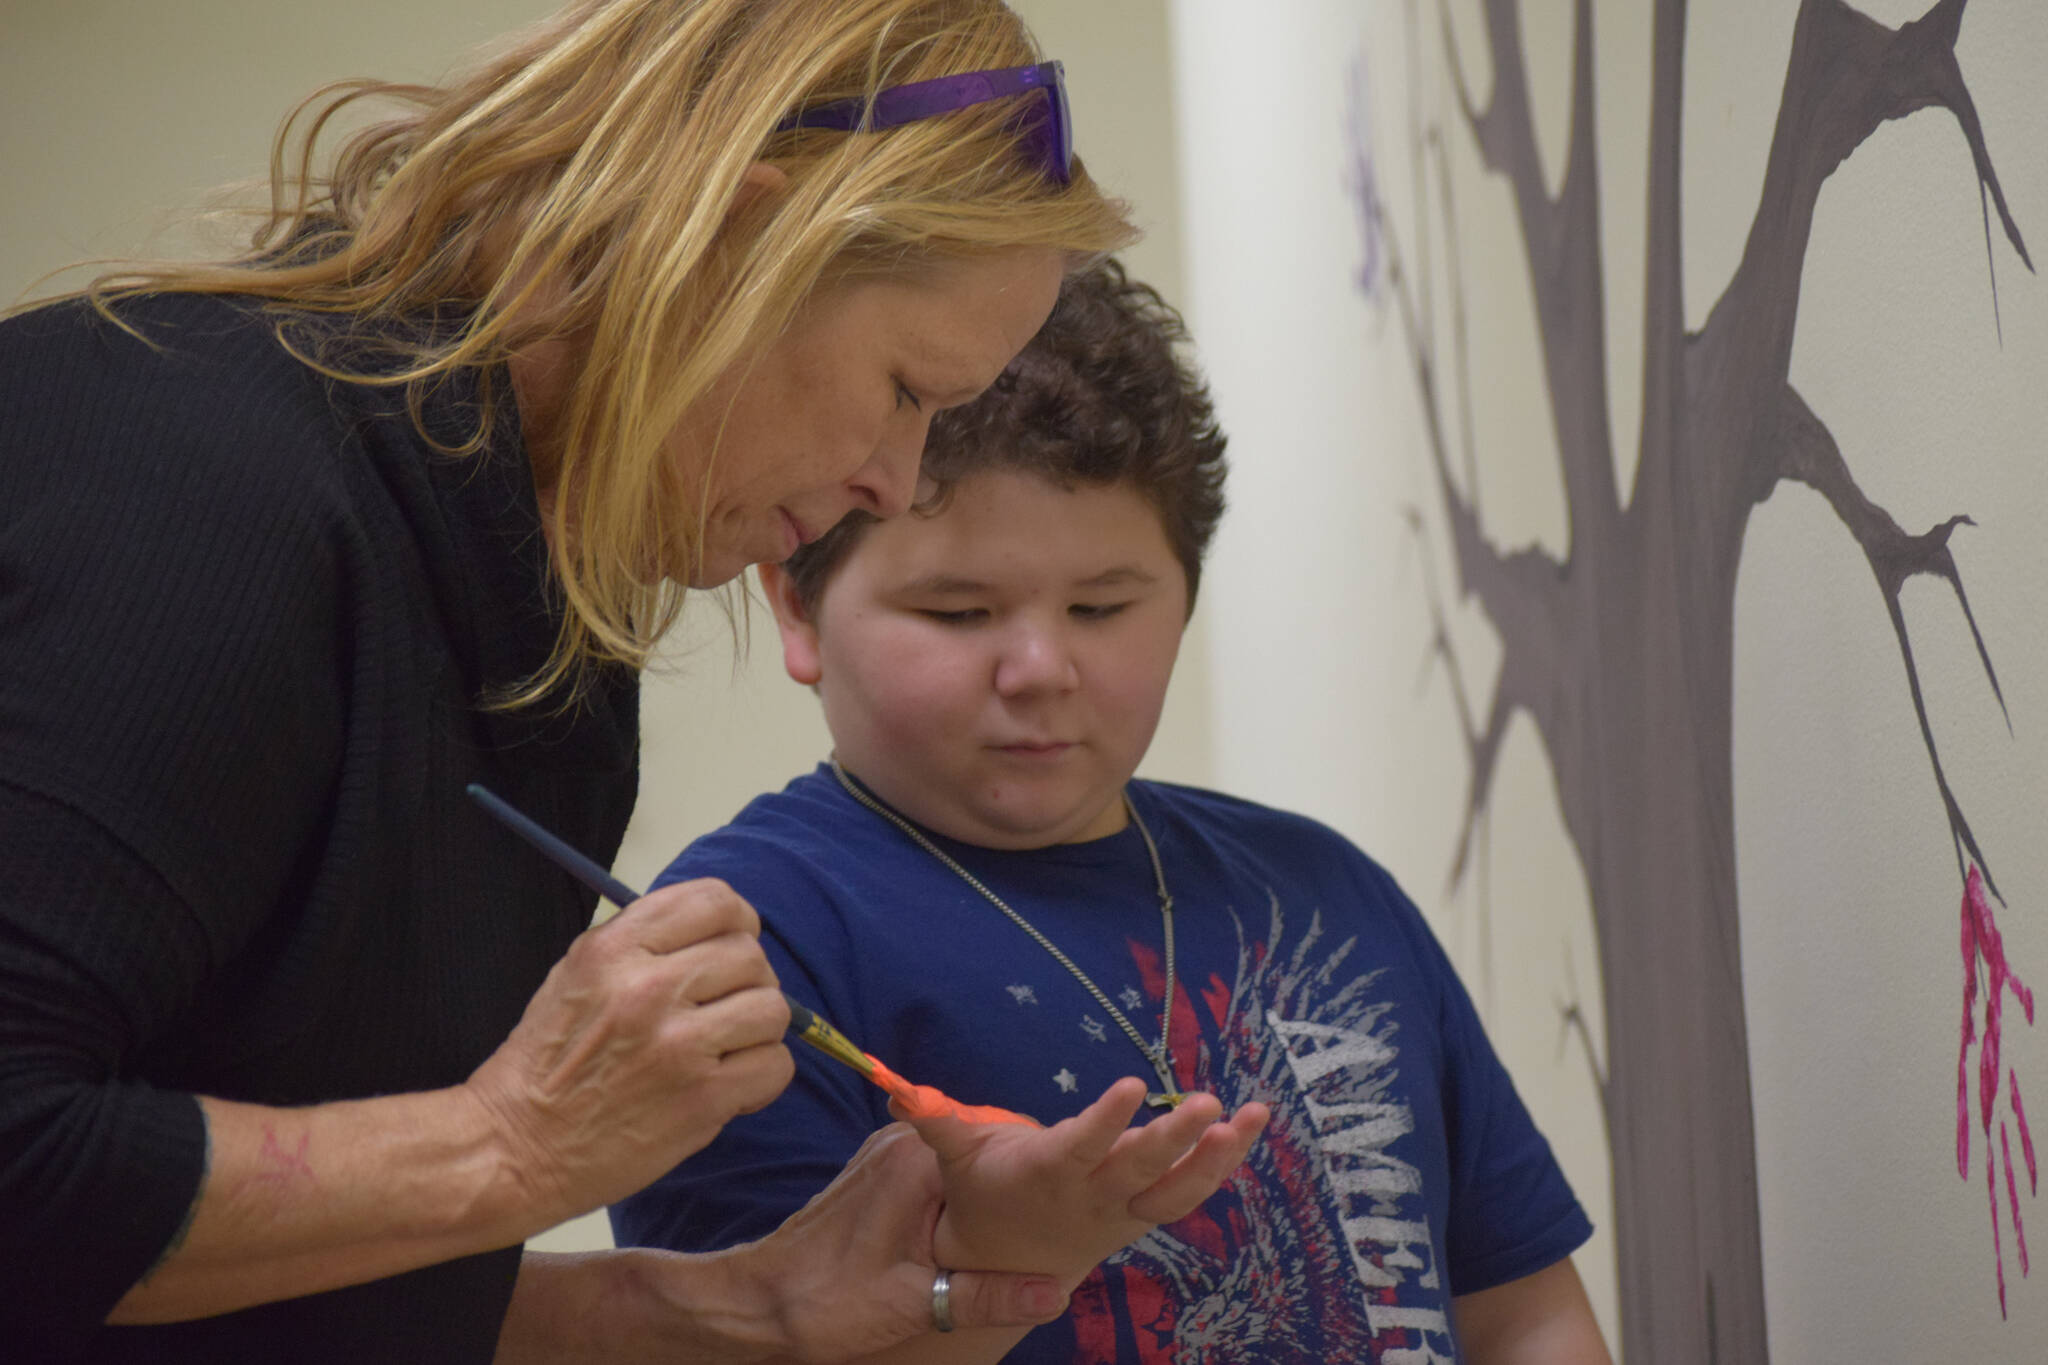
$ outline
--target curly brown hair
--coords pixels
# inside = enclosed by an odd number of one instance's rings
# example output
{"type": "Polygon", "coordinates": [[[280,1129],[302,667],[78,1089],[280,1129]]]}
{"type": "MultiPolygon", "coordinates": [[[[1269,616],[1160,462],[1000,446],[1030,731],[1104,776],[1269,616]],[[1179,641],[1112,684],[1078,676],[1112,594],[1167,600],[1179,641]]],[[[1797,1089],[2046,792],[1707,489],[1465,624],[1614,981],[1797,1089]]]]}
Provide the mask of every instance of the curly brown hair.
{"type": "MultiPolygon", "coordinates": [[[[1067,277],[1048,322],[991,387],[972,402],[936,414],[931,423],[921,471],[931,490],[911,510],[927,518],[943,512],[957,483],[982,472],[1005,470],[1037,475],[1061,487],[1127,485],[1153,505],[1186,576],[1190,612],[1198,589],[1203,558],[1224,508],[1225,438],[1217,424],[1205,381],[1177,348],[1189,341],[1182,317],[1151,286],[1129,278],[1119,261],[1109,258],[1067,277]]],[[[814,615],[826,584],[875,519],[855,512],[784,563],[806,612],[814,615]]]]}

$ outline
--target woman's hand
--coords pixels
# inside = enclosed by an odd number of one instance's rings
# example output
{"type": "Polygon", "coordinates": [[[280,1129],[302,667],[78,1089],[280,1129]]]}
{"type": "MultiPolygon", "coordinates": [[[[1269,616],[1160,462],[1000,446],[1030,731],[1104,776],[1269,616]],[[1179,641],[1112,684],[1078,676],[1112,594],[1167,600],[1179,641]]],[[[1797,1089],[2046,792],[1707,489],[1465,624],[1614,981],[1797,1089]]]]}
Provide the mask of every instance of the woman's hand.
{"type": "Polygon", "coordinates": [[[1116,1084],[1084,1112],[1049,1129],[1014,1124],[978,1125],[941,1117],[894,1125],[873,1134],[826,1189],[768,1236],[724,1251],[692,1256],[638,1249],[583,1258],[528,1257],[499,1353],[503,1365],[529,1360],[629,1362],[686,1359],[708,1362],[995,1360],[1032,1325],[1058,1318],[1072,1289],[1100,1260],[1150,1229],[1194,1210],[1238,1165],[1269,1117],[1264,1105],[1247,1105],[1226,1124],[1215,1098],[1201,1094],[1140,1129],[1127,1128],[1146,1090],[1131,1078],[1116,1084]],[[932,1290],[937,1267],[948,1267],[954,1335],[934,1336],[932,1290]]]}
{"type": "Polygon", "coordinates": [[[722,883],[706,881],[663,889],[580,937],[546,979],[511,1036],[463,1085],[436,1091],[279,1109],[200,1096],[211,1159],[185,1235],[114,1308],[111,1322],[178,1322],[349,1285],[520,1242],[536,1232],[639,1188],[709,1141],[729,1118],[765,1104],[785,1087],[794,1065],[780,1041],[789,1013],[756,940],[759,924],[751,908],[722,883]]]}
{"type": "Polygon", "coordinates": [[[636,1191],[705,1145],[733,1116],[759,1109],[782,1092],[794,1068],[782,1038],[790,1016],[758,941],[759,921],[751,906],[723,882],[707,879],[662,887],[579,937],[548,976],[509,1038],[471,1077],[464,1087],[487,1113],[510,1151],[516,1177],[546,1226],[636,1191]]]}
{"type": "Polygon", "coordinates": [[[960,1337],[932,1338],[933,1231],[943,1191],[935,1156],[908,1127],[893,1124],[872,1135],[829,1186],[767,1237],[718,1252],[688,1255],[644,1248],[570,1255],[526,1254],[496,1358],[499,1365],[638,1365],[691,1360],[699,1365],[754,1365],[766,1361],[821,1365],[887,1354],[920,1341],[992,1340],[991,1361],[1034,1324],[1055,1319],[1066,1309],[1065,1289],[1047,1276],[959,1273],[951,1278],[951,1306],[960,1337]]]}
{"type": "Polygon", "coordinates": [[[1147,1091],[1142,1080],[1126,1078],[1115,1083],[1085,1111],[1050,1128],[978,1124],[940,1117],[911,1120],[938,1157],[946,1201],[934,1235],[937,1260],[943,1266],[1048,1273],[1075,1284],[1106,1257],[1156,1226],[1182,1217],[1200,1205],[1241,1162],[1270,1117],[1264,1104],[1247,1104],[1225,1122],[1216,1098],[1199,1093],[1139,1128],[1128,1127],[1147,1091]]]}
{"type": "MultiPolygon", "coordinates": [[[[892,1125],[872,1135],[831,1185],[765,1239],[724,1254],[749,1257],[756,1280],[772,1285],[780,1330],[775,1334],[779,1352],[809,1363],[864,1356],[933,1332],[932,1287],[938,1266],[947,1263],[932,1250],[946,1190],[933,1152],[906,1126],[892,1125]]],[[[1035,1266],[1020,1274],[961,1272],[951,1276],[951,1311],[960,1330],[1009,1327],[1021,1329],[1057,1318],[1067,1307],[1067,1287],[1035,1266]]]]}

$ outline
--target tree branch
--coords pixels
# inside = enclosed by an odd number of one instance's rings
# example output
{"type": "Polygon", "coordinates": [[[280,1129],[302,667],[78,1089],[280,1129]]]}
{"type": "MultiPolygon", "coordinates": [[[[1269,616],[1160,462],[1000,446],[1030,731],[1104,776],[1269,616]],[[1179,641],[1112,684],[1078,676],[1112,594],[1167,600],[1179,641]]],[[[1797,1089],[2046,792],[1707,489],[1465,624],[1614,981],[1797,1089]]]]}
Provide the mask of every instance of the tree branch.
{"type": "Polygon", "coordinates": [[[1472,846],[1484,819],[1502,736],[1515,708],[1496,687],[1485,730],[1479,729],[1461,665],[1450,638],[1448,614],[1437,584],[1424,521],[1418,509],[1410,508],[1406,514],[1407,525],[1418,549],[1423,568],[1426,604],[1431,618],[1431,637],[1419,683],[1426,683],[1430,671],[1440,663],[1448,680],[1454,709],[1468,757],[1468,787],[1461,827],[1445,888],[1447,895],[1458,891],[1471,864],[1472,846]]]}
{"type": "Polygon", "coordinates": [[[2007,239],[2031,272],[2032,262],[1992,162],[1981,123],[1954,50],[1967,0],[1940,0],[1923,17],[1896,30],[1887,29],[1839,0],[1805,0],[1796,23],[1782,110],[1767,165],[1764,193],[1745,253],[1744,270],[1765,268],[1759,256],[1767,242],[1787,245],[1772,275],[1800,269],[1813,207],[1822,182],[1885,122],[1932,106],[1946,109],[1955,117],[1969,147],[1978,184],[1995,205],[2007,239]]]}
{"type": "Polygon", "coordinates": [[[2009,242],[2031,273],[2034,268],[1992,162],[1980,119],[1954,51],[1966,0],[1942,0],[1925,17],[1900,29],[1895,45],[1903,54],[1902,59],[1916,66],[1924,62],[1928,69],[1926,79],[1931,95],[1921,93],[1911,81],[1901,90],[1894,118],[1931,104],[1946,108],[1955,117],[1969,147],[1981,196],[1989,194],[2009,242]]]}
{"type": "Polygon", "coordinates": [[[1571,120],[1565,169],[1559,195],[1549,196],[1535,139],[1518,0],[1486,0],[1485,14],[1495,79],[1485,109],[1478,109],[1465,79],[1447,9],[1442,12],[1443,41],[1458,102],[1486,167],[1508,179],[1515,200],[1537,308],[1542,353],[1572,527],[1571,553],[1601,554],[1608,538],[1598,533],[1579,534],[1585,524],[1604,525],[1619,516],[1608,408],[1607,356],[1595,114],[1593,23],[1590,0],[1575,0],[1571,120]]]}
{"type": "Polygon", "coordinates": [[[1667,462],[1676,449],[1685,400],[1684,359],[1686,341],[1683,284],[1681,174],[1684,50],[1686,0],[1659,0],[1654,17],[1648,169],[1648,204],[1645,241],[1642,409],[1640,419],[1638,481],[1645,463],[1654,468],[1667,462]]]}
{"type": "MultiPolygon", "coordinates": [[[[1409,271],[1399,235],[1378,202],[1369,147],[1355,143],[1353,175],[1372,255],[1384,261],[1384,295],[1390,296],[1405,332],[1432,464],[1450,528],[1460,596],[1475,595],[1512,653],[1519,636],[1555,637],[1567,613],[1563,565],[1534,547],[1505,554],[1487,537],[1479,515],[1475,487],[1461,490],[1452,474],[1452,451],[1436,334],[1426,315],[1427,297],[1419,295],[1424,283],[1409,271]]],[[[1436,129],[1426,126],[1414,133],[1413,153],[1418,166],[1431,165],[1433,147],[1440,180],[1440,205],[1446,242],[1457,242],[1457,213],[1436,129]]],[[[1462,381],[1469,368],[1461,260],[1454,251],[1441,267],[1450,283],[1454,323],[1452,334],[1454,381],[1462,381]]],[[[1425,192],[1418,206],[1418,232],[1427,240],[1430,200],[1425,192]]],[[[1353,115],[1354,131],[1366,121],[1362,91],[1353,115]]],[[[1467,463],[1475,463],[1467,420],[1467,463]]],[[[1551,718],[1538,714],[1539,725],[1551,718]]]]}
{"type": "MultiPolygon", "coordinates": [[[[1994,205],[2008,241],[2031,272],[2032,262],[1991,160],[1980,119],[1953,49],[1967,0],[1940,0],[1920,19],[1893,31],[1837,0],[1804,0],[1796,22],[1781,109],[1766,168],[1763,188],[1740,265],[1705,329],[1712,353],[1733,367],[1721,381],[1731,391],[1770,392],[1787,378],[1803,264],[1818,196],[1826,178],[1885,122],[1932,106],[1948,110],[1964,134],[1982,196],[1994,205]]],[[[1729,471],[1716,505],[1734,511],[1748,494],[1751,481],[1740,471],[1729,471]]],[[[1774,458],[1764,443],[1744,444],[1764,466],[1774,458]]]]}
{"type": "Polygon", "coordinates": [[[1583,1013],[1572,956],[1567,944],[1565,959],[1565,969],[1569,994],[1568,999],[1557,1002],[1560,1016],[1559,1052],[1560,1060],[1567,1040],[1574,1032],[1579,1039],[1583,1055],[1600,1101],[1600,1110],[1610,1149],[1612,1145],[1612,1117],[1607,1076],[1583,1013]]]}
{"type": "MultiPolygon", "coordinates": [[[[1479,953],[1486,1007],[1490,1013],[1493,1001],[1491,893],[1488,881],[1487,816],[1499,737],[1487,744],[1475,728],[1471,698],[1459,657],[1450,636],[1448,615],[1437,581],[1423,515],[1412,505],[1403,514],[1422,567],[1426,603],[1431,621],[1431,636],[1417,681],[1418,694],[1427,684],[1431,673],[1440,663],[1448,680],[1455,717],[1468,754],[1468,789],[1459,837],[1445,884],[1445,895],[1455,895],[1462,887],[1469,867],[1477,870],[1478,889],[1474,899],[1480,937],[1479,953]]],[[[1504,717],[1495,728],[1505,728],[1504,717]]]]}
{"type": "Polygon", "coordinates": [[[1970,861],[1981,870],[1988,888],[2003,902],[1991,872],[1948,782],[1934,737],[1901,600],[1902,587],[1909,578],[1924,575],[1941,578],[1952,587],[1972,634],[1980,660],[2010,730],[2010,717],[1991,660],[1948,543],[1956,526],[1975,523],[1965,514],[1952,517],[1918,536],[1907,533],[1887,511],[1870,500],[1857,485],[1831,432],[1789,383],[1781,394],[1777,450],[1782,477],[1809,485],[1823,496],[1854,536],[1877,580],[1898,641],[1916,715],[1955,843],[1960,874],[1967,878],[1970,861]]]}
{"type": "MultiPolygon", "coordinates": [[[[1422,552],[1432,632],[1424,670],[1442,661],[1471,766],[1466,809],[1448,881],[1449,891],[1460,888],[1484,834],[1489,793],[1508,722],[1517,710],[1527,711],[1554,751],[1564,688],[1543,684],[1569,670],[1570,609],[1565,566],[1536,547],[1505,553],[1487,537],[1478,508],[1478,473],[1471,412],[1467,314],[1455,199],[1442,132],[1411,109],[1413,163],[1417,174],[1417,229],[1426,243],[1432,237],[1431,209],[1439,213],[1450,324],[1450,366],[1456,397],[1447,392],[1430,285],[1435,263],[1426,264],[1422,277],[1410,272],[1398,232],[1379,199],[1364,81],[1353,79],[1351,183],[1365,240],[1363,283],[1369,296],[1391,302],[1404,331],[1433,469],[1451,538],[1458,597],[1476,596],[1502,643],[1503,661],[1483,729],[1451,643],[1445,598],[1438,590],[1420,514],[1410,508],[1407,522],[1422,552]],[[1450,406],[1456,403],[1467,487],[1454,480],[1450,406]],[[1431,197],[1426,179],[1434,170],[1438,194],[1431,197]]],[[[1611,463],[1603,448],[1599,464],[1611,473],[1611,463]]]]}
{"type": "MultiPolygon", "coordinates": [[[[1467,494],[1476,516],[1480,514],[1481,487],[1478,470],[1471,389],[1471,366],[1469,362],[1469,324],[1462,270],[1448,271],[1448,290],[1450,297],[1452,343],[1455,361],[1459,431],[1464,460],[1467,494]]],[[[1432,129],[1427,144],[1436,157],[1445,252],[1452,262],[1463,260],[1446,148],[1439,129],[1432,129]]]]}
{"type": "MultiPolygon", "coordinates": [[[[1471,866],[1475,842],[1483,837],[1491,789],[1508,726],[1518,713],[1528,713],[1553,749],[1558,741],[1555,689],[1542,686],[1543,680],[1555,678],[1561,649],[1542,624],[1520,619],[1492,621],[1504,644],[1504,656],[1483,723],[1479,721],[1450,637],[1447,611],[1432,569],[1425,524],[1418,510],[1410,508],[1405,516],[1424,563],[1425,591],[1432,627],[1421,682],[1436,663],[1441,662],[1449,679],[1455,709],[1468,759],[1468,784],[1465,808],[1446,886],[1447,893],[1457,892],[1471,866]]],[[[1559,572],[1555,564],[1534,550],[1514,553],[1498,561],[1502,577],[1549,575],[1559,572]]]]}

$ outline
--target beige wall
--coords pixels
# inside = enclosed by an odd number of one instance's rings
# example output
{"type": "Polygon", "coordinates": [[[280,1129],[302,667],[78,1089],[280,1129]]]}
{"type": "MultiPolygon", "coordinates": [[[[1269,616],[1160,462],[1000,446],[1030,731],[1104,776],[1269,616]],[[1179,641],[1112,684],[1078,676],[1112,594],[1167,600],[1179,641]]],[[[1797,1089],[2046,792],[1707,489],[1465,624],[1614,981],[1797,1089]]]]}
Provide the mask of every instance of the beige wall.
{"type": "MultiPolygon", "coordinates": [[[[361,74],[430,81],[474,45],[554,8],[542,0],[352,0],[348,5],[289,0],[0,0],[0,299],[12,300],[42,274],[83,257],[152,251],[187,253],[199,239],[179,225],[214,186],[262,173],[277,121],[296,101],[325,81],[361,74]]],[[[617,865],[622,879],[643,886],[691,838],[722,823],[751,796],[805,770],[825,754],[829,742],[810,696],[783,676],[771,618],[756,611],[752,647],[736,659],[724,618],[707,598],[646,688],[642,797],[617,865]]],[[[1095,175],[1129,200],[1150,237],[1127,255],[1133,271],[1176,299],[1180,291],[1177,197],[1164,0],[1026,0],[1016,5],[1050,54],[1067,63],[1080,152],[1095,175]]],[[[1198,616],[1146,773],[1199,783],[1210,767],[1202,629],[1198,616]]],[[[594,1217],[551,1235],[546,1244],[568,1249],[608,1241],[601,1219],[594,1217]]]]}
{"type": "Polygon", "coordinates": [[[542,0],[455,0],[425,6],[405,0],[353,0],[346,5],[293,0],[0,0],[0,209],[0,298],[10,301],[36,276],[84,256],[186,248],[194,238],[184,231],[163,235],[215,186],[264,174],[276,125],[298,100],[326,81],[364,73],[405,80],[433,79],[470,47],[553,8],[542,0]]]}

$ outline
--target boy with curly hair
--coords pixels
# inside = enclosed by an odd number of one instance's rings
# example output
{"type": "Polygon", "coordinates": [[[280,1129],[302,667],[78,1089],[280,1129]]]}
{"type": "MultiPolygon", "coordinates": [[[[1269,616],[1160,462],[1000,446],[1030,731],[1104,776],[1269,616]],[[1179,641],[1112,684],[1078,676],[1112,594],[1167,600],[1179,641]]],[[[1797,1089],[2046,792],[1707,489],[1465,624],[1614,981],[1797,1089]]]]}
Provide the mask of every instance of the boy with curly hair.
{"type": "MultiPolygon", "coordinates": [[[[1157,1110],[1196,1090],[1272,1110],[1271,1125],[1243,1168],[1192,1215],[1161,1228],[1079,1280],[1066,1318],[1035,1330],[1005,1358],[1020,1361],[1605,1362],[1607,1355],[1569,1256],[1591,1227],[1493,1051],[1454,971],[1416,909],[1378,865],[1324,825],[1212,792],[1132,778],[1152,737],[1222,501],[1224,443],[1202,382],[1175,351],[1185,335],[1173,310],[1111,263],[1070,280],[1048,325],[982,399],[933,417],[919,507],[891,523],[849,521],[762,576],[792,677],[818,693],[836,748],[828,761],[685,850],[662,880],[722,876],[761,911],[764,943],[784,987],[912,1079],[1052,1122],[1074,1114],[1113,1077],[1138,1074],[1157,1110]]],[[[817,1191],[887,1114],[882,1096],[846,1071],[805,1058],[784,1097],[612,1212],[619,1240],[702,1251],[763,1234],[817,1191]]],[[[1014,1337],[927,1338],[933,1359],[995,1359],[1014,1337]]],[[[939,1152],[953,1160],[976,1139],[964,1126],[939,1152]]]]}

